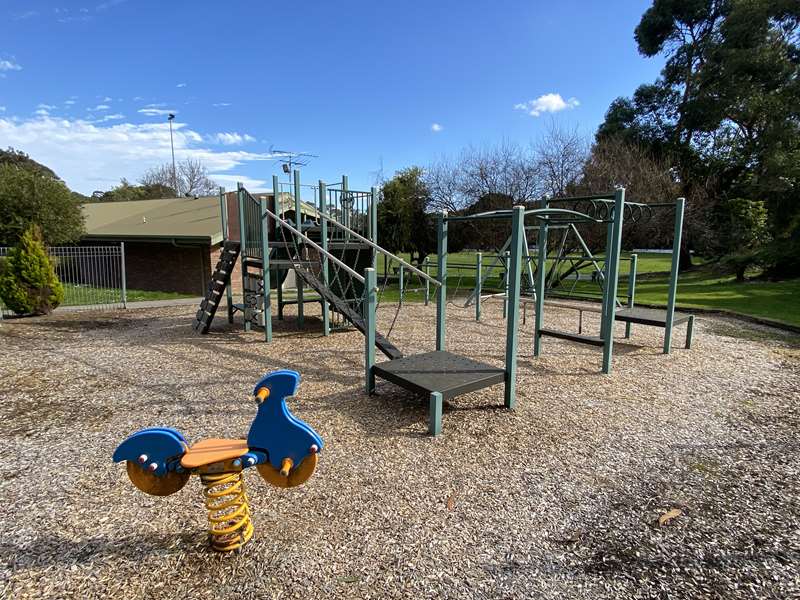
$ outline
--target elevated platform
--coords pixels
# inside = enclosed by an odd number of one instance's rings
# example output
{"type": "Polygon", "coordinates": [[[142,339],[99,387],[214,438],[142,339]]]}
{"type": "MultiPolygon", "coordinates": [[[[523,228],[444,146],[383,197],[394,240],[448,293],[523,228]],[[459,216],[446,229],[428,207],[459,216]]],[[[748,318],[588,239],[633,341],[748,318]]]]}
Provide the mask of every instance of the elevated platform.
{"type": "Polygon", "coordinates": [[[505,370],[445,351],[435,351],[404,357],[375,365],[374,374],[407,390],[430,398],[430,411],[429,430],[434,436],[440,432],[441,424],[442,401],[463,394],[475,391],[505,382],[505,370]]]}
{"type": "MultiPolygon", "coordinates": [[[[663,309],[648,308],[640,307],[618,309],[615,315],[615,320],[620,321],[659,327],[666,327],[666,319],[667,311],[663,309]]],[[[693,315],[676,311],[674,313],[673,325],[677,325],[688,322],[693,315]]]]}

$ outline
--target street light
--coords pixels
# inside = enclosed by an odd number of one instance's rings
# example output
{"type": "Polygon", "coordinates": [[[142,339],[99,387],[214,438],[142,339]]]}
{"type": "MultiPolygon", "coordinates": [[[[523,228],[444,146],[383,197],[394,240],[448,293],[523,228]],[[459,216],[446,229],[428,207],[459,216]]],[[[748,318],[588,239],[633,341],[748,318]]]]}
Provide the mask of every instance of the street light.
{"type": "Polygon", "coordinates": [[[179,190],[177,188],[177,182],[175,160],[174,148],[173,133],[172,122],[175,118],[175,114],[169,112],[168,119],[170,130],[171,151],[172,155],[172,167],[173,189],[176,195],[180,196],[179,190]]]}

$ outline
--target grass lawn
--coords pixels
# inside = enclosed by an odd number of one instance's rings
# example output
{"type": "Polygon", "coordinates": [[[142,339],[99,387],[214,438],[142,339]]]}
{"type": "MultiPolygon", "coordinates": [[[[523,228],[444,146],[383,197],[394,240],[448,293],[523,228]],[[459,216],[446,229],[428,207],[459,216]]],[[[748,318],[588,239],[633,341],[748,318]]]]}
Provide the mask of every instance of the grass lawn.
{"type": "MultiPolygon", "coordinates": [[[[115,288],[102,288],[70,284],[64,284],[65,292],[64,306],[77,306],[87,304],[100,304],[121,303],[120,291],[115,288]]],[[[171,292],[151,291],[132,289],[127,289],[127,301],[132,302],[176,299],[199,296],[199,294],[183,294],[171,292]]]]}
{"type": "MultiPolygon", "coordinates": [[[[721,275],[702,265],[702,260],[696,259],[700,266],[694,270],[680,276],[678,290],[678,307],[729,311],[735,313],[774,320],[800,326],[800,279],[777,282],[759,281],[736,282],[733,276],[721,275]]],[[[638,253],[637,278],[635,298],[637,304],[665,305],[667,300],[668,275],[671,258],[668,254],[638,253]]],[[[462,252],[448,255],[448,298],[460,288],[461,294],[467,294],[474,288],[475,282],[474,268],[458,268],[458,264],[475,265],[475,252],[462,252]]],[[[565,286],[565,292],[572,290],[576,297],[600,297],[599,285],[591,281],[578,281],[573,288],[571,279],[565,286]]],[[[628,291],[628,261],[621,263],[618,296],[621,302],[626,303],[628,291]]],[[[484,289],[499,288],[502,274],[498,267],[484,283],[484,289]]],[[[416,276],[407,276],[406,288],[424,287],[416,276]]],[[[396,300],[398,295],[396,286],[392,286],[383,294],[386,300],[396,300]]],[[[411,302],[423,299],[424,292],[409,292],[404,297],[411,302]]],[[[427,258],[431,262],[430,275],[436,276],[436,256],[432,255],[427,258]]],[[[593,268],[589,265],[581,269],[582,274],[590,274],[593,268]]],[[[489,262],[484,258],[484,276],[488,275],[489,262]]],[[[383,260],[379,264],[379,282],[383,276],[383,260]]],[[[622,258],[629,258],[627,252],[622,258]]]]}

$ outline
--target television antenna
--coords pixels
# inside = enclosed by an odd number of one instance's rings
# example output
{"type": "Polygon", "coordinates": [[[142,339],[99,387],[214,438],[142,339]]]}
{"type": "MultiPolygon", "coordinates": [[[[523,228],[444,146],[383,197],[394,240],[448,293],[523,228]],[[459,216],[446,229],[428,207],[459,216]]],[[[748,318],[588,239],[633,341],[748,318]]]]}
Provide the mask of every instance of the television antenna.
{"type": "Polygon", "coordinates": [[[283,172],[289,175],[289,182],[291,183],[292,172],[294,167],[307,165],[313,158],[317,158],[320,156],[310,153],[276,149],[270,146],[270,153],[274,156],[276,160],[281,162],[283,172]]]}

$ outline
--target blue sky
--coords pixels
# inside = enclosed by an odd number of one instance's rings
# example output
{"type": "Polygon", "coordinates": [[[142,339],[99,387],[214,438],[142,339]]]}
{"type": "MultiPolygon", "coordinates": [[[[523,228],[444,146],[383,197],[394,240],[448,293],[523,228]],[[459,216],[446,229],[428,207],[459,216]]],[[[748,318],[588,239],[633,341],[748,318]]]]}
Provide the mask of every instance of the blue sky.
{"type": "Polygon", "coordinates": [[[0,147],[14,146],[54,169],[74,189],[84,193],[112,187],[122,176],[134,181],[149,167],[169,160],[169,135],[165,112],[176,111],[176,157],[192,156],[203,160],[220,183],[231,188],[239,178],[253,189],[268,187],[281,166],[270,158],[270,147],[304,151],[320,155],[303,169],[303,182],[334,179],[349,173],[352,188],[370,186],[381,161],[386,174],[413,164],[424,165],[469,145],[493,144],[504,139],[526,144],[540,136],[550,118],[591,136],[614,97],[630,94],[638,84],[655,79],[663,62],[638,56],[632,32],[650,1],[629,0],[536,2],[510,1],[317,1],[157,2],[153,0],[60,1],[4,0],[0,5],[0,147]]]}

